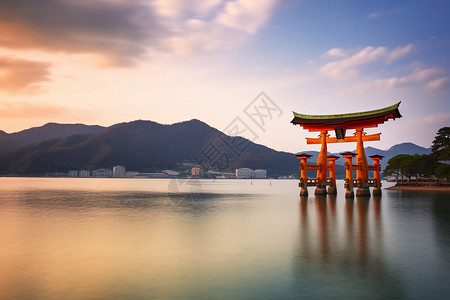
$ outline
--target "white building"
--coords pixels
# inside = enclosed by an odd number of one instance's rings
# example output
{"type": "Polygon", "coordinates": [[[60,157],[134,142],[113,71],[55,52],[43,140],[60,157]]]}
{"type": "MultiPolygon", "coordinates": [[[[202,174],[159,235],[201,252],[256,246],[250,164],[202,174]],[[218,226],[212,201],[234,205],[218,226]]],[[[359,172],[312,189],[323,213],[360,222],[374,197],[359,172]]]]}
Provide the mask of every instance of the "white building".
{"type": "Polygon", "coordinates": [[[94,170],[92,175],[94,176],[92,177],[96,177],[105,178],[112,177],[112,171],[109,169],[96,169],[98,170],[94,170]]]}
{"type": "Polygon", "coordinates": [[[69,171],[69,177],[78,177],[78,171],[76,170],[73,170],[69,171]]]}
{"type": "Polygon", "coordinates": [[[79,173],[79,177],[90,177],[90,171],[86,170],[80,170],[79,173]]]}
{"type": "Polygon", "coordinates": [[[238,168],[240,169],[236,169],[236,177],[239,178],[251,178],[253,170],[249,168],[238,168]]]}
{"type": "Polygon", "coordinates": [[[126,177],[126,170],[124,166],[118,165],[113,167],[113,177],[117,178],[121,178],[126,177]]]}
{"type": "Polygon", "coordinates": [[[239,178],[254,178],[256,179],[267,178],[267,171],[262,169],[253,170],[249,168],[239,168],[241,169],[236,169],[236,177],[239,178]]]}
{"type": "Polygon", "coordinates": [[[266,178],[267,176],[267,171],[263,169],[257,169],[252,172],[252,178],[260,179],[262,178],[266,178]]]}
{"type": "Polygon", "coordinates": [[[137,171],[126,171],[126,177],[129,178],[135,177],[139,176],[139,172],[137,171]]]}

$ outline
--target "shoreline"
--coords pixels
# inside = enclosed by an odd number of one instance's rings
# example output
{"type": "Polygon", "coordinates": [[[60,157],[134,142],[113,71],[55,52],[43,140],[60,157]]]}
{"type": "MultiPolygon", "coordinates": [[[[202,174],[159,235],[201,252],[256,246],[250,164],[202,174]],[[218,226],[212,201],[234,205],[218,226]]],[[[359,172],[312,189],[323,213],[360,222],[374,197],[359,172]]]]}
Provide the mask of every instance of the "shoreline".
{"type": "Polygon", "coordinates": [[[450,192],[450,185],[436,185],[428,184],[424,185],[416,184],[403,184],[399,185],[396,185],[385,189],[388,190],[396,190],[417,191],[425,191],[444,192],[450,192]]]}

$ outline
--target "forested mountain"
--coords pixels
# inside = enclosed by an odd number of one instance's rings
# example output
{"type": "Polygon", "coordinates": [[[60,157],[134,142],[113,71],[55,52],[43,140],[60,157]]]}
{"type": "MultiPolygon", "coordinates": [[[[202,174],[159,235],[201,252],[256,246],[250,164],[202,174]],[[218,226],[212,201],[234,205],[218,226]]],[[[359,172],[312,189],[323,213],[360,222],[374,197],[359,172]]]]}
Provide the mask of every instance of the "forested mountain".
{"type": "Polygon", "coordinates": [[[91,134],[105,130],[106,128],[101,126],[95,125],[73,124],[66,124],[48,123],[40,127],[35,127],[18,132],[9,134],[0,130],[0,152],[10,151],[19,147],[32,144],[51,139],[61,138],[76,134],[91,134]]]}
{"type": "Polygon", "coordinates": [[[270,174],[274,175],[295,173],[298,169],[297,159],[293,154],[276,151],[267,147],[253,143],[240,137],[229,137],[197,119],[170,125],[164,125],[149,121],[137,121],[118,124],[93,134],[73,135],[58,139],[53,139],[22,147],[0,155],[0,174],[17,174],[36,175],[48,172],[65,172],[69,170],[106,168],[110,168],[115,165],[124,165],[129,170],[153,172],[163,169],[181,169],[184,162],[199,163],[205,164],[212,169],[232,170],[242,166],[267,169],[270,174]],[[215,158],[211,150],[211,145],[217,150],[215,158]],[[232,149],[239,145],[246,147],[232,149]]]}

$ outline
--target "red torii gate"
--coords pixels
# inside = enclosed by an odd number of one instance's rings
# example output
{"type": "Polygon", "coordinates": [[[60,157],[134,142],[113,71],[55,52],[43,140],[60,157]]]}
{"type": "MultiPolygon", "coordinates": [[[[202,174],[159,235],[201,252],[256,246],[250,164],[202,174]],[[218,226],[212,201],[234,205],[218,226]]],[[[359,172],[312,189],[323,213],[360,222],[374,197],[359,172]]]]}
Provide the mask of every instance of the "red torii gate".
{"type": "MultiPolygon", "coordinates": [[[[363,145],[363,141],[375,141],[380,140],[381,133],[368,135],[362,130],[369,127],[376,127],[388,120],[402,117],[398,109],[401,101],[391,106],[381,109],[363,112],[345,114],[329,115],[310,115],[300,114],[293,112],[295,118],[290,122],[295,125],[299,125],[311,132],[316,131],[320,132],[319,138],[306,138],[308,144],[321,144],[321,148],[316,165],[307,165],[308,155],[303,153],[296,155],[301,160],[300,167],[302,174],[300,183],[301,189],[300,195],[307,195],[307,190],[308,180],[306,174],[308,169],[318,170],[316,180],[309,180],[309,185],[316,185],[315,194],[327,194],[326,188],[327,184],[333,186],[327,179],[327,171],[333,168],[335,158],[330,161],[330,165],[326,162],[330,159],[327,156],[327,143],[356,142],[356,164],[352,166],[351,159],[351,155],[344,156],[347,160],[350,156],[350,165],[346,164],[346,168],[350,168],[352,172],[347,172],[346,180],[347,184],[347,191],[346,196],[350,197],[353,196],[353,187],[352,170],[356,169],[357,196],[366,196],[370,195],[369,184],[375,186],[374,193],[380,193],[379,162],[382,156],[370,157],[375,161],[373,166],[368,165],[363,145]],[[370,169],[376,171],[375,180],[369,182],[368,173],[370,169]],[[345,136],[346,130],[355,130],[354,136],[345,136]],[[329,137],[328,131],[334,131],[337,137],[329,137]]],[[[328,193],[335,193],[335,187],[334,191],[329,189],[328,193]]]]}

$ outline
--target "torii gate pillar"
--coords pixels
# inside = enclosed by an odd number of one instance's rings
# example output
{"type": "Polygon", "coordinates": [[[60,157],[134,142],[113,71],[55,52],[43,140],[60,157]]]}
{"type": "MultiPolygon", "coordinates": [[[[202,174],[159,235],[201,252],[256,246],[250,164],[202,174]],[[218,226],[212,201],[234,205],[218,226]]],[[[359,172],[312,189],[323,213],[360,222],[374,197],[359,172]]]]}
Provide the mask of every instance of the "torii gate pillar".
{"type": "Polygon", "coordinates": [[[355,130],[357,141],[356,151],[357,155],[356,160],[358,165],[361,167],[357,169],[356,172],[358,187],[356,191],[356,196],[370,196],[370,193],[368,179],[368,172],[369,170],[364,148],[363,143],[363,135],[365,135],[362,128],[358,128],[355,130]]]}

